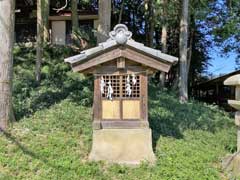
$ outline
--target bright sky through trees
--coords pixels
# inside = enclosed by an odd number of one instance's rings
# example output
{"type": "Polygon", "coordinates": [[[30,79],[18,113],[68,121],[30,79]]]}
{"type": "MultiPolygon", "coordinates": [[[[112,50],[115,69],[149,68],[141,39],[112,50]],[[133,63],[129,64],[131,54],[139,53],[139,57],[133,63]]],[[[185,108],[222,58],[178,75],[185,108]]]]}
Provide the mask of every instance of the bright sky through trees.
{"type": "Polygon", "coordinates": [[[226,74],[236,70],[236,62],[235,64],[236,56],[238,56],[234,53],[229,53],[228,55],[224,55],[220,50],[218,47],[216,47],[209,54],[211,58],[210,62],[211,66],[208,67],[207,72],[208,73],[215,75],[226,74]]]}

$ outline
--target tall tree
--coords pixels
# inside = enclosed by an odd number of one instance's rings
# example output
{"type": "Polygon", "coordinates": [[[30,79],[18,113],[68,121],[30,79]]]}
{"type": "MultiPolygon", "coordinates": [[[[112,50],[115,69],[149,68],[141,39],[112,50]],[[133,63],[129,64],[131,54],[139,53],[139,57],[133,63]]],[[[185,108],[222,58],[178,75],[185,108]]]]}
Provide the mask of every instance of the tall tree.
{"type": "Polygon", "coordinates": [[[168,0],[162,0],[162,24],[161,39],[161,43],[162,47],[161,50],[163,53],[167,53],[167,8],[168,0]]]}
{"type": "Polygon", "coordinates": [[[122,16],[124,8],[125,0],[122,0],[121,7],[118,20],[118,24],[120,24],[122,20],[122,16]]]}
{"type": "Polygon", "coordinates": [[[13,66],[13,53],[14,31],[14,26],[15,4],[15,0],[1,0],[0,3],[0,58],[0,130],[4,130],[7,128],[12,116],[12,86],[13,66]]]}
{"type": "Polygon", "coordinates": [[[191,63],[192,55],[193,46],[193,42],[195,31],[195,22],[194,22],[195,20],[194,15],[191,15],[190,20],[191,24],[190,22],[189,35],[189,46],[188,50],[187,65],[187,73],[189,73],[191,63]]]}
{"type": "Polygon", "coordinates": [[[145,28],[146,44],[147,46],[152,47],[153,47],[153,42],[155,26],[154,19],[154,1],[152,0],[144,0],[144,8],[145,28]]]}
{"type": "MultiPolygon", "coordinates": [[[[161,40],[161,48],[162,46],[161,50],[163,53],[167,53],[167,7],[168,1],[166,0],[162,0],[162,23],[161,40]]],[[[160,86],[163,87],[164,87],[165,83],[165,74],[166,73],[162,72],[160,74],[160,86]]]]}
{"type": "Polygon", "coordinates": [[[149,16],[148,20],[149,26],[149,35],[148,33],[149,39],[148,37],[149,41],[149,46],[152,47],[153,47],[154,43],[153,44],[154,34],[155,27],[154,18],[154,2],[153,0],[149,0],[149,16]]]}
{"type": "Polygon", "coordinates": [[[71,0],[71,7],[72,17],[71,15],[72,21],[72,29],[73,33],[78,31],[79,29],[79,25],[78,10],[78,5],[77,0],[71,0]]]}
{"type": "Polygon", "coordinates": [[[180,93],[180,101],[183,102],[187,102],[188,100],[188,70],[187,72],[188,65],[187,61],[188,43],[188,24],[189,4],[189,0],[182,0],[182,10],[180,24],[180,39],[179,44],[180,62],[180,89],[179,87],[180,93]]]}
{"type": "Polygon", "coordinates": [[[99,43],[107,40],[108,38],[108,33],[110,32],[111,26],[111,0],[99,0],[99,5],[98,9],[99,13],[99,21],[97,37],[97,42],[99,43]]]}
{"type": "Polygon", "coordinates": [[[43,7],[44,5],[43,9],[44,13],[43,11],[44,16],[43,14],[44,22],[44,42],[48,42],[49,40],[49,18],[50,4],[50,0],[44,0],[43,4],[44,3],[43,7]]]}
{"type": "Polygon", "coordinates": [[[44,1],[42,0],[37,0],[37,57],[36,61],[35,76],[37,83],[40,83],[41,79],[41,68],[43,53],[43,48],[44,30],[43,13],[44,5],[44,1]]]}
{"type": "Polygon", "coordinates": [[[146,44],[148,46],[150,46],[150,41],[149,36],[150,38],[149,33],[149,0],[144,0],[144,11],[145,25],[145,30],[146,44]]]}

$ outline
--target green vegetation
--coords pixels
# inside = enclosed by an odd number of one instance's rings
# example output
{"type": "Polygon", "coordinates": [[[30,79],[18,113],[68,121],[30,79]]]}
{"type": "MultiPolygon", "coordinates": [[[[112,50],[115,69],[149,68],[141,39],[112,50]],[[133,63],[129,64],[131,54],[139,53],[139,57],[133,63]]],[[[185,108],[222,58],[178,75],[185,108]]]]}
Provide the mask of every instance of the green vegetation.
{"type": "Polygon", "coordinates": [[[42,78],[40,86],[38,86],[35,80],[34,71],[35,67],[36,51],[32,44],[29,44],[27,47],[23,44],[15,47],[14,52],[14,75],[13,86],[15,116],[18,120],[24,116],[28,116],[36,111],[50,106],[55,103],[59,102],[67,97],[71,98],[80,104],[85,105],[90,105],[92,101],[92,93],[91,93],[93,86],[93,82],[87,78],[80,75],[72,72],[68,64],[64,62],[64,58],[72,55],[77,53],[70,48],[59,46],[55,46],[49,45],[44,47],[44,56],[42,64],[42,78]]]}
{"type": "Polygon", "coordinates": [[[91,147],[91,118],[92,80],[71,72],[69,67],[63,63],[63,57],[75,52],[58,47],[46,47],[46,51],[43,71],[44,77],[40,86],[34,84],[33,66],[34,68],[33,48],[17,47],[15,55],[14,105],[18,122],[15,122],[9,130],[0,136],[0,179],[105,179],[136,179],[157,180],[161,179],[172,180],[199,180],[228,179],[221,169],[221,159],[227,154],[235,151],[236,147],[235,127],[233,121],[228,114],[220,110],[216,107],[193,101],[186,104],[179,104],[176,93],[164,91],[158,91],[156,86],[152,82],[150,86],[149,113],[150,125],[153,130],[154,148],[157,159],[156,166],[150,166],[144,163],[139,167],[128,167],[117,165],[110,165],[102,162],[96,163],[86,161],[91,147]]]}

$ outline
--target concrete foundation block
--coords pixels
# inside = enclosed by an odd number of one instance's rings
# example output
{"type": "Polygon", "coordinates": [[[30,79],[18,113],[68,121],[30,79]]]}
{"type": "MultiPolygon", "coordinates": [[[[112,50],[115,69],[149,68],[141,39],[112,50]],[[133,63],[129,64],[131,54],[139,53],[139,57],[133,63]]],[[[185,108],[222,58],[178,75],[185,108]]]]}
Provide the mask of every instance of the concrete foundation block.
{"type": "Polygon", "coordinates": [[[152,164],[154,163],[156,159],[152,147],[152,138],[151,129],[147,128],[145,129],[102,129],[93,131],[93,138],[92,149],[89,158],[92,161],[105,161],[111,163],[115,163],[133,165],[139,165],[142,161],[146,161],[152,164]]]}
{"type": "Polygon", "coordinates": [[[240,178],[240,155],[238,155],[234,158],[233,163],[233,171],[234,175],[240,178]]]}
{"type": "Polygon", "coordinates": [[[240,126],[240,111],[238,111],[237,113],[236,111],[235,118],[235,122],[236,126],[240,126]]]}
{"type": "Polygon", "coordinates": [[[229,173],[230,177],[240,177],[240,153],[239,152],[232,155],[227,156],[223,161],[222,163],[223,169],[227,171],[229,173]]]}

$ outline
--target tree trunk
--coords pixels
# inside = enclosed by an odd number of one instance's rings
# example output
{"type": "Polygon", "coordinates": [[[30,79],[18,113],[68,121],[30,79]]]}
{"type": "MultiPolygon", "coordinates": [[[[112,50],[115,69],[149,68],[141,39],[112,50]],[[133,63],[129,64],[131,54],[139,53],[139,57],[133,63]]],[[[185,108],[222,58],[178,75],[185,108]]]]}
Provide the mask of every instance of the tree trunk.
{"type": "Polygon", "coordinates": [[[37,48],[37,54],[36,65],[35,76],[37,83],[40,83],[41,79],[41,68],[43,52],[43,47],[44,31],[43,14],[43,0],[37,0],[37,48]]]}
{"type": "Polygon", "coordinates": [[[111,28],[111,0],[99,0],[99,21],[97,37],[97,42],[100,43],[106,41],[108,39],[110,30],[111,28]]]}
{"type": "Polygon", "coordinates": [[[162,49],[161,49],[163,53],[167,53],[167,7],[168,1],[166,0],[164,0],[162,1],[163,5],[163,15],[162,13],[163,22],[162,26],[161,39],[162,49]]]}
{"type": "Polygon", "coordinates": [[[125,0],[122,0],[121,8],[120,11],[119,15],[118,24],[120,24],[122,20],[122,15],[123,13],[125,0]]]}
{"type": "Polygon", "coordinates": [[[188,101],[188,82],[187,61],[188,35],[188,14],[189,4],[189,0],[182,0],[182,12],[180,24],[180,41],[179,45],[180,53],[180,101],[183,102],[183,103],[188,101]]]}
{"type": "Polygon", "coordinates": [[[162,46],[161,50],[163,53],[167,53],[167,25],[164,23],[162,27],[161,38],[161,42],[162,46]]]}
{"type": "Polygon", "coordinates": [[[13,66],[13,53],[14,33],[14,29],[15,7],[15,0],[1,0],[0,3],[0,48],[0,102],[0,131],[2,130],[6,130],[11,119],[13,114],[12,111],[12,88],[13,66]]]}
{"type": "Polygon", "coordinates": [[[44,10],[42,11],[44,11],[43,15],[44,13],[43,19],[44,17],[44,42],[48,42],[50,38],[49,37],[49,14],[50,8],[49,10],[50,5],[50,1],[48,0],[44,0],[44,10]]]}
{"type": "Polygon", "coordinates": [[[79,30],[79,26],[78,11],[78,5],[76,0],[71,0],[71,7],[72,17],[71,15],[72,23],[72,33],[73,33],[79,30]]]}
{"type": "Polygon", "coordinates": [[[152,47],[153,47],[154,31],[155,27],[154,20],[154,13],[153,0],[149,0],[149,19],[148,17],[149,25],[149,46],[152,47]]]}
{"type": "Polygon", "coordinates": [[[145,13],[144,11],[145,25],[145,30],[146,44],[148,46],[150,46],[149,33],[149,17],[148,19],[149,15],[149,0],[144,0],[144,5],[145,13]]]}
{"type": "Polygon", "coordinates": [[[194,35],[194,31],[193,27],[190,31],[190,38],[188,51],[188,55],[187,68],[187,72],[189,76],[189,74],[190,68],[192,56],[193,41],[194,35]]]}
{"type": "Polygon", "coordinates": [[[160,48],[161,46],[161,34],[159,28],[155,28],[155,36],[156,48],[160,48]]]}
{"type": "Polygon", "coordinates": [[[192,56],[193,43],[195,34],[195,27],[196,29],[195,24],[195,19],[194,15],[191,15],[190,18],[190,24],[189,37],[190,35],[189,39],[189,43],[188,54],[187,69],[188,77],[189,75],[190,68],[192,56]]]}
{"type": "MultiPolygon", "coordinates": [[[[162,47],[161,50],[163,53],[167,53],[167,2],[168,4],[167,0],[163,0],[163,22],[161,36],[161,43],[162,47]]],[[[160,87],[165,87],[165,82],[166,74],[163,72],[161,72],[160,77],[160,87]]]]}

